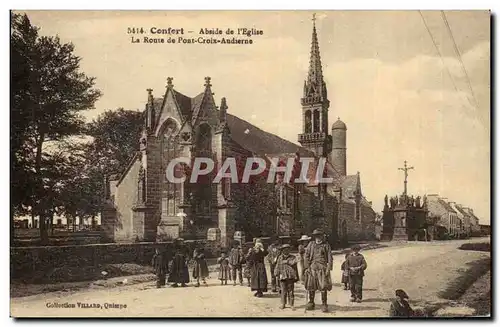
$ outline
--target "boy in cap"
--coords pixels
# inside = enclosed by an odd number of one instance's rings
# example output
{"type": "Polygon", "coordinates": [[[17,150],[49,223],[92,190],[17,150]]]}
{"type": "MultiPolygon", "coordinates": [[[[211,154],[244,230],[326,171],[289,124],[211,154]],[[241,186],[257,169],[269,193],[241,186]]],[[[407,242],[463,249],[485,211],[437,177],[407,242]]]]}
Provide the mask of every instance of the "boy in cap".
{"type": "Polygon", "coordinates": [[[362,300],[362,288],[364,273],[367,267],[366,261],[363,255],[359,253],[360,249],[360,245],[354,245],[352,248],[353,253],[347,257],[346,261],[349,272],[351,296],[351,302],[356,302],[360,303],[362,300]]]}
{"type": "Polygon", "coordinates": [[[275,268],[277,263],[278,256],[280,255],[280,240],[278,237],[274,236],[271,239],[272,243],[268,248],[268,254],[266,258],[270,266],[272,292],[277,292],[277,280],[275,272],[275,268]]]}
{"type": "Polygon", "coordinates": [[[280,309],[284,309],[287,302],[287,298],[292,309],[294,309],[294,285],[298,280],[297,263],[297,259],[295,255],[290,254],[290,244],[285,244],[281,246],[281,253],[278,258],[275,270],[275,272],[277,279],[280,283],[281,303],[280,309]]]}
{"type": "Polygon", "coordinates": [[[327,291],[332,290],[332,284],[331,273],[333,262],[330,244],[326,243],[323,231],[316,229],[313,233],[314,240],[309,243],[306,249],[304,260],[305,273],[304,282],[305,289],[308,291],[309,301],[306,306],[306,310],[313,310],[315,306],[314,300],[316,291],[321,291],[322,309],[323,313],[328,311],[327,298],[327,291]]]}
{"type": "Polygon", "coordinates": [[[236,284],[236,278],[238,274],[239,284],[243,286],[242,266],[244,259],[243,252],[242,254],[241,248],[238,241],[233,241],[232,244],[232,249],[230,250],[229,257],[229,264],[231,271],[231,277],[233,281],[233,286],[237,285],[236,284]]]}

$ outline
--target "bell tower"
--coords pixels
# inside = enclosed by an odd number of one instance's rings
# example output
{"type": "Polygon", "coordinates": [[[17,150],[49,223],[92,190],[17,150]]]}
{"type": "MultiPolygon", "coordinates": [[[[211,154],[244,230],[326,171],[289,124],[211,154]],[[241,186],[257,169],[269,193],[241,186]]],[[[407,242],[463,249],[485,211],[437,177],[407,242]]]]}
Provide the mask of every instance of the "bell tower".
{"type": "Polygon", "coordinates": [[[304,147],[312,151],[318,156],[327,156],[331,151],[331,137],[328,132],[328,115],[329,101],[327,97],[327,89],[323,77],[321,61],[318,40],[315,23],[316,19],[315,14],[313,14],[313,23],[312,40],[308,76],[304,82],[303,95],[301,99],[303,125],[302,134],[298,134],[298,141],[304,147]]]}

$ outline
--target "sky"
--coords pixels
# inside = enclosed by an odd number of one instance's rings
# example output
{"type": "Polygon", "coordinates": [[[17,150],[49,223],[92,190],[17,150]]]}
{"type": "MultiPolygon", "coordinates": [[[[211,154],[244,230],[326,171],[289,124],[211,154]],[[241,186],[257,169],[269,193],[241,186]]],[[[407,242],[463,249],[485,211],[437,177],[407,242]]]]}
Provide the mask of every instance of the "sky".
{"type": "MultiPolygon", "coordinates": [[[[414,169],[409,172],[408,193],[418,195],[437,193],[451,201],[473,208],[481,223],[490,223],[490,13],[486,11],[445,11],[444,15],[438,11],[350,11],[318,11],[316,23],[324,75],[330,101],[329,118],[330,125],[339,118],[347,124],[347,174],[361,173],[363,195],[372,202],[376,211],[382,211],[384,194],[391,196],[402,193],[404,175],[399,169],[405,159],[414,169]]],[[[308,69],[312,27],[312,12],[298,11],[223,12],[219,11],[154,11],[150,12],[116,11],[27,11],[32,23],[40,27],[43,35],[58,35],[63,42],[74,42],[76,55],[82,57],[81,70],[90,76],[96,77],[96,86],[104,93],[94,109],[85,115],[91,120],[106,110],[119,108],[143,110],[147,97],[146,89],[151,87],[156,98],[164,95],[167,76],[173,77],[174,88],[190,97],[203,92],[204,76],[210,76],[216,103],[226,96],[229,112],[265,130],[296,143],[302,127],[300,99],[308,69]],[[153,44],[132,44],[127,27],[183,28],[194,31],[196,38],[200,28],[254,28],[263,31],[263,35],[253,36],[251,45],[153,44]]]]}

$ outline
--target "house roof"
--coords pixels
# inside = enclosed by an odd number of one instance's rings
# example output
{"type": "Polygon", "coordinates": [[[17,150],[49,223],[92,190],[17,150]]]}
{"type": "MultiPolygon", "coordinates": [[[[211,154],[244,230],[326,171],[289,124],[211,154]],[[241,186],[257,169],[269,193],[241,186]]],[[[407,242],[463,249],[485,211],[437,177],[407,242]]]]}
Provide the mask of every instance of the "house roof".
{"type": "Polygon", "coordinates": [[[447,211],[453,213],[457,213],[449,203],[444,200],[440,198],[437,199],[437,200],[440,205],[447,211]]]}
{"type": "Polygon", "coordinates": [[[471,208],[465,208],[464,206],[464,210],[466,210],[471,217],[476,220],[478,220],[480,219],[476,216],[471,208]]]}
{"type": "Polygon", "coordinates": [[[455,207],[459,212],[460,213],[465,216],[470,216],[470,214],[460,205],[456,204],[455,207]]]}

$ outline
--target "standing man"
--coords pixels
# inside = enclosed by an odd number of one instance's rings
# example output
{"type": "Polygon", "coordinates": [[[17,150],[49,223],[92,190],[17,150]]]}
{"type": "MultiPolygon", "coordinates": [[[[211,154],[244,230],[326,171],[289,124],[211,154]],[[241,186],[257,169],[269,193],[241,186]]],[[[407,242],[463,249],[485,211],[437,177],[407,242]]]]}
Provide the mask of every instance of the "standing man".
{"type": "Polygon", "coordinates": [[[271,238],[272,244],[268,247],[268,251],[267,260],[270,266],[271,276],[271,280],[272,292],[277,292],[277,278],[275,274],[275,270],[277,262],[278,257],[280,253],[280,239],[275,236],[271,238]]]}
{"type": "Polygon", "coordinates": [[[165,249],[164,249],[159,246],[155,248],[155,253],[153,256],[152,263],[155,273],[157,277],[156,287],[159,288],[165,286],[166,282],[166,276],[168,272],[168,262],[167,255],[165,249]]]}
{"type": "Polygon", "coordinates": [[[305,310],[313,310],[315,307],[315,291],[321,291],[322,309],[323,312],[328,312],[327,297],[327,291],[332,291],[332,284],[331,273],[333,262],[330,244],[325,241],[325,236],[322,230],[318,229],[313,231],[313,236],[314,240],[309,243],[306,249],[304,259],[304,269],[305,267],[304,282],[305,288],[308,292],[309,300],[305,310]]]}
{"type": "Polygon", "coordinates": [[[354,245],[352,248],[353,253],[346,258],[347,265],[349,272],[350,281],[351,297],[351,302],[356,302],[361,303],[362,299],[362,288],[364,273],[367,267],[367,264],[363,255],[359,253],[360,249],[360,245],[354,245]]]}

